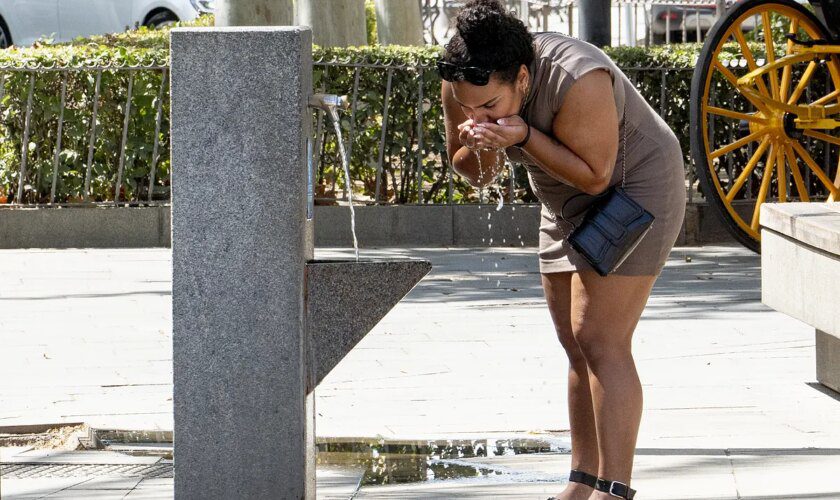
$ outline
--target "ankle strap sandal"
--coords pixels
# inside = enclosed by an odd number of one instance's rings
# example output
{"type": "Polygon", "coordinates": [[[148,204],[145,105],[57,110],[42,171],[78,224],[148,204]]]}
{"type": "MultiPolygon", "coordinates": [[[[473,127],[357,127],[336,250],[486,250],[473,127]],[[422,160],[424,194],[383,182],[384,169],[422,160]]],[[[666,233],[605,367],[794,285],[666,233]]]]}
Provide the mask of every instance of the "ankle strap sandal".
{"type": "Polygon", "coordinates": [[[579,470],[573,469],[570,471],[569,482],[575,482],[584,484],[595,489],[597,481],[597,476],[579,470]]]}
{"type": "Polygon", "coordinates": [[[599,491],[609,493],[611,496],[628,500],[632,500],[637,490],[632,489],[624,483],[618,481],[614,481],[598,478],[596,482],[595,489],[599,491]]]}
{"type": "MultiPolygon", "coordinates": [[[[569,476],[569,482],[575,482],[584,484],[590,487],[595,488],[597,480],[598,480],[597,476],[590,474],[580,470],[572,469],[569,476]]],[[[546,500],[556,500],[556,497],[551,496],[546,500]]]]}

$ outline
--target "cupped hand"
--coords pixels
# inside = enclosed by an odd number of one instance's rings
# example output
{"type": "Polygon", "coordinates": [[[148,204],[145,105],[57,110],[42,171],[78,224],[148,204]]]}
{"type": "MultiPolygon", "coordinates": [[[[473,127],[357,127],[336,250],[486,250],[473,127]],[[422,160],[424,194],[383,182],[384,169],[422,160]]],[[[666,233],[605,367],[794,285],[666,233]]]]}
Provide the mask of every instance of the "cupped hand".
{"type": "Polygon", "coordinates": [[[460,143],[469,149],[477,149],[476,145],[477,141],[475,137],[473,129],[475,126],[475,122],[473,119],[469,119],[458,125],[459,135],[459,139],[460,143]]]}
{"type": "Polygon", "coordinates": [[[486,122],[474,124],[470,127],[470,132],[475,139],[475,149],[496,149],[505,148],[519,143],[527,136],[528,126],[520,116],[514,115],[498,119],[495,123],[491,122],[486,122]]]}

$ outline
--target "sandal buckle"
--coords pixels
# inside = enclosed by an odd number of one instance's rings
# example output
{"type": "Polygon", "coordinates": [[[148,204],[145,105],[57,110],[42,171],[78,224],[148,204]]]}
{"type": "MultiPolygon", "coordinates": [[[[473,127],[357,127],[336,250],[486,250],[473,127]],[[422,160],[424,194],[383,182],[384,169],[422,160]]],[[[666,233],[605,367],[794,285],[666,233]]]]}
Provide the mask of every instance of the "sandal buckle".
{"type": "Polygon", "coordinates": [[[628,491],[628,486],[625,484],[618,481],[613,481],[610,483],[610,487],[608,492],[611,496],[624,499],[626,498],[625,495],[618,493],[613,491],[616,486],[619,485],[625,487],[624,491],[628,491]]]}

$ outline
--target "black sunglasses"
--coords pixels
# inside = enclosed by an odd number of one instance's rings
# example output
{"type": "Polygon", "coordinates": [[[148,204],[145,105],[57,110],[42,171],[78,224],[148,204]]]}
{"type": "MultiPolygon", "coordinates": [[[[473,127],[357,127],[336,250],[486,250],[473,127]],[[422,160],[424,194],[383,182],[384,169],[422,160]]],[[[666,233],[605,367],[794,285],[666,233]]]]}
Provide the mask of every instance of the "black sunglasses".
{"type": "Polygon", "coordinates": [[[482,86],[487,85],[493,69],[484,68],[472,66],[460,66],[441,60],[437,60],[437,70],[443,80],[454,82],[464,80],[475,85],[482,86]]]}

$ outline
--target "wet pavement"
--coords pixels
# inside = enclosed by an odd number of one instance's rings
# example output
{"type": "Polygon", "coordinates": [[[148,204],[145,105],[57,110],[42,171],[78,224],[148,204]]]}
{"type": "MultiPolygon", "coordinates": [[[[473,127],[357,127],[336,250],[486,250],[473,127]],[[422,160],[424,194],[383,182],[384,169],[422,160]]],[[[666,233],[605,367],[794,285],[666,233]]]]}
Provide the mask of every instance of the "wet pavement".
{"type": "MultiPolygon", "coordinates": [[[[567,441],[566,359],[555,335],[542,293],[534,248],[362,249],[362,258],[407,256],[432,260],[433,270],[324,380],[316,391],[318,441],[335,440],[504,440],[542,437],[554,444],[550,452],[456,457],[451,463],[419,461],[418,470],[457,471],[486,470],[492,473],[410,483],[362,486],[355,498],[543,498],[561,491],[569,466],[569,454],[560,452],[567,441]]],[[[840,396],[817,385],[814,372],[814,332],[806,325],[761,305],[759,257],[737,246],[676,247],[656,286],[634,336],[634,352],[646,399],[632,483],[640,498],[840,498],[840,396]]],[[[0,294],[0,361],[11,376],[0,379],[0,427],[30,424],[84,422],[101,429],[171,430],[171,262],[169,250],[0,250],[0,274],[5,278],[0,294]]],[[[4,464],[3,498],[38,498],[57,490],[66,498],[75,498],[68,488],[88,488],[85,497],[171,498],[171,478],[139,478],[130,490],[95,476],[69,484],[80,477],[11,478],[4,464]]],[[[355,491],[364,471],[333,463],[319,468],[319,497],[328,493],[326,484],[355,491]]],[[[316,249],[318,258],[351,257],[353,249],[316,249]]],[[[0,452],[3,463],[23,449],[0,452]]]]}

